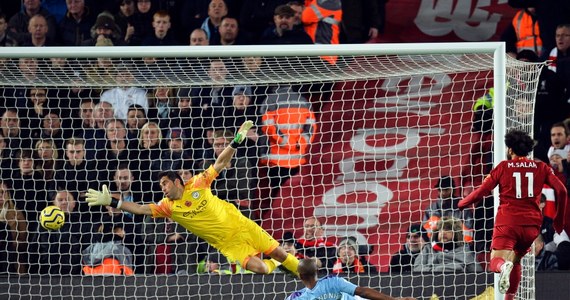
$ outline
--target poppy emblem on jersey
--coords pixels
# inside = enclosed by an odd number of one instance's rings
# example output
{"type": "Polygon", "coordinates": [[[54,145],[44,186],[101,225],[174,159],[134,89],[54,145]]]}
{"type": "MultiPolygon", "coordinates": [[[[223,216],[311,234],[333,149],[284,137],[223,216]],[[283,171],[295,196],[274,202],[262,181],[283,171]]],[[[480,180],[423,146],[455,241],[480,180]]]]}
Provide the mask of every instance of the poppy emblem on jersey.
{"type": "Polygon", "coordinates": [[[192,198],[197,199],[200,197],[200,193],[196,191],[192,193],[192,198]]]}
{"type": "Polygon", "coordinates": [[[190,201],[186,201],[185,204],[186,207],[190,207],[192,204],[192,202],[190,201]]]}

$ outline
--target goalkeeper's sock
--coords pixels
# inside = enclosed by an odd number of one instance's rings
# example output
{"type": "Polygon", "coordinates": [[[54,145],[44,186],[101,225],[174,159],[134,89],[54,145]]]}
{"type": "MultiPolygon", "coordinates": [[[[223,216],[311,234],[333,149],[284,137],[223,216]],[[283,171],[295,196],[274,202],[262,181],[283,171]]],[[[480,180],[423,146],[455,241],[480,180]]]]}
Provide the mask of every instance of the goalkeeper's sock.
{"type": "Polygon", "coordinates": [[[521,264],[519,263],[514,263],[513,266],[512,270],[510,274],[510,286],[508,290],[507,289],[507,294],[516,294],[517,291],[521,280],[521,272],[522,274],[521,268],[521,264]]]}
{"type": "Polygon", "coordinates": [[[497,273],[500,273],[501,271],[501,267],[505,262],[505,260],[501,257],[496,257],[492,258],[490,263],[489,266],[489,271],[497,273]]]}
{"type": "Polygon", "coordinates": [[[263,261],[267,267],[268,269],[267,275],[273,272],[279,265],[282,265],[279,262],[273,259],[263,259],[263,261]]]}
{"type": "Polygon", "coordinates": [[[286,258],[282,263],[282,264],[287,270],[291,271],[294,275],[298,277],[299,276],[298,271],[299,260],[294,256],[293,255],[288,253],[286,258]]]}

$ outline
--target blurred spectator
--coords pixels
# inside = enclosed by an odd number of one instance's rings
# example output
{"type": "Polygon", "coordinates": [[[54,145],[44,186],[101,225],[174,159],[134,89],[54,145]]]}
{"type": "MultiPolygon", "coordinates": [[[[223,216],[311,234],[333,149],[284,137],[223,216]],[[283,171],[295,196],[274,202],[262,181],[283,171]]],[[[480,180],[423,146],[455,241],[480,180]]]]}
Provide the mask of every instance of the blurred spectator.
{"type": "Polygon", "coordinates": [[[127,138],[130,140],[137,139],[143,126],[148,122],[145,111],[143,107],[137,104],[133,104],[129,106],[127,117],[127,138]]]}
{"type": "MultiPolygon", "coordinates": [[[[92,115],[92,124],[93,128],[98,129],[105,129],[105,126],[108,120],[114,119],[114,109],[111,103],[107,102],[100,102],[96,103],[94,99],[88,99],[92,101],[92,104],[87,107],[93,106],[92,115]]],[[[87,108],[80,113],[87,113],[88,109],[87,108]]],[[[84,125],[85,126],[89,125],[86,122],[84,125]]],[[[104,138],[104,133],[103,136],[104,138]]]]}
{"type": "Polygon", "coordinates": [[[219,28],[219,32],[220,36],[219,45],[227,46],[234,45],[242,45],[246,44],[241,35],[239,35],[239,28],[238,23],[236,18],[230,17],[224,17],[221,22],[219,28]]]}
{"type": "Polygon", "coordinates": [[[115,80],[117,81],[118,87],[104,91],[101,95],[100,100],[102,102],[108,102],[113,106],[114,112],[114,116],[126,122],[129,107],[133,104],[137,104],[143,107],[148,115],[149,105],[145,89],[125,85],[134,83],[134,78],[130,70],[125,67],[120,67],[117,71],[115,80]]]}
{"type": "Polygon", "coordinates": [[[547,155],[549,159],[554,153],[559,155],[563,158],[567,157],[570,151],[570,147],[569,130],[563,122],[560,122],[552,125],[550,132],[551,141],[551,145],[549,149],[547,155]]]}
{"type": "Polygon", "coordinates": [[[433,187],[438,190],[438,199],[429,206],[426,210],[423,217],[424,227],[427,231],[429,236],[431,232],[443,217],[452,217],[463,222],[464,231],[462,235],[466,242],[470,242],[473,241],[473,213],[471,209],[459,210],[457,205],[461,198],[455,196],[455,184],[453,180],[450,176],[444,176],[439,179],[437,184],[433,187]]]}
{"type": "Polygon", "coordinates": [[[152,164],[156,161],[160,160],[163,150],[161,126],[154,122],[147,122],[141,129],[138,142],[138,147],[139,153],[137,162],[140,166],[144,166],[144,168],[139,169],[138,179],[151,190],[156,192],[151,199],[157,199],[161,190],[157,181],[153,181],[152,178],[153,173],[152,164]]]}
{"type": "Polygon", "coordinates": [[[11,178],[12,168],[12,160],[9,155],[10,155],[9,150],[8,152],[6,148],[7,146],[6,140],[2,131],[0,129],[0,181],[5,181],[11,178]]]}
{"type": "Polygon", "coordinates": [[[273,20],[275,9],[280,5],[286,4],[289,0],[244,0],[239,21],[241,32],[245,34],[245,38],[253,43],[257,43],[262,34],[266,28],[274,24],[273,20]]]}
{"type": "Polygon", "coordinates": [[[424,236],[423,236],[421,224],[412,224],[408,229],[406,236],[406,240],[401,250],[393,255],[390,261],[390,272],[395,273],[410,272],[414,265],[415,260],[418,256],[425,244],[424,236]]]}
{"type": "Polygon", "coordinates": [[[19,46],[32,47],[56,46],[55,41],[48,37],[48,24],[46,19],[43,15],[37,14],[30,18],[28,27],[28,31],[29,35],[22,38],[21,43],[20,41],[19,46]]]}
{"type": "Polygon", "coordinates": [[[305,9],[304,5],[305,4],[300,1],[291,1],[286,4],[290,7],[295,11],[294,20],[294,29],[303,29],[303,25],[301,17],[302,17],[303,10],[305,9]]]}
{"type": "Polygon", "coordinates": [[[17,157],[17,168],[12,176],[10,186],[13,193],[13,199],[17,209],[23,212],[28,223],[28,231],[31,235],[36,232],[38,228],[38,213],[48,205],[46,192],[52,188],[42,178],[42,174],[34,168],[33,157],[32,151],[28,149],[21,149],[17,157]]]}
{"type": "Polygon", "coordinates": [[[39,130],[41,126],[42,120],[49,112],[49,109],[47,101],[47,89],[42,87],[35,87],[26,89],[26,98],[17,99],[16,105],[18,109],[18,114],[21,120],[21,126],[24,128],[28,128],[31,132],[31,137],[37,138],[39,134],[39,130]]]}
{"type": "Polygon", "coordinates": [[[280,5],[275,10],[273,19],[275,23],[264,31],[258,44],[313,44],[313,41],[309,35],[303,30],[294,30],[295,12],[292,8],[286,5],[280,5]]]}
{"type": "Polygon", "coordinates": [[[60,155],[57,147],[52,139],[39,139],[35,144],[36,165],[36,169],[43,174],[43,180],[51,180],[55,179],[55,172],[59,170],[59,166],[60,164],[59,159],[60,155]]]}
{"type": "Polygon", "coordinates": [[[526,7],[518,11],[514,16],[511,23],[502,34],[501,40],[505,42],[506,52],[513,57],[516,57],[518,53],[524,50],[530,50],[534,52],[539,56],[541,56],[543,51],[542,44],[542,40],[540,36],[540,28],[537,17],[535,7],[526,7]]]}
{"type": "Polygon", "coordinates": [[[17,46],[17,41],[13,38],[11,33],[7,30],[8,28],[8,20],[5,13],[4,13],[0,11],[0,47],[4,47],[17,46]]]}
{"type": "Polygon", "coordinates": [[[187,139],[188,140],[184,130],[183,129],[174,127],[170,129],[166,137],[167,144],[168,146],[166,150],[162,152],[160,159],[156,160],[152,162],[152,168],[154,173],[153,180],[159,180],[156,176],[161,171],[178,170],[182,168],[182,165],[185,160],[189,160],[192,158],[190,153],[186,151],[185,143],[187,139]]]}
{"type": "Polygon", "coordinates": [[[568,117],[569,106],[568,99],[570,99],[570,24],[561,24],[557,26],[555,35],[556,39],[556,48],[552,49],[549,55],[548,59],[553,62],[547,67],[557,74],[557,78],[561,81],[563,89],[564,89],[563,102],[555,102],[561,106],[559,106],[553,109],[563,109],[564,111],[563,119],[558,121],[562,121],[568,117]]]}
{"type": "Polygon", "coordinates": [[[61,118],[59,116],[59,112],[55,110],[52,110],[44,116],[42,120],[41,126],[41,130],[39,138],[45,139],[49,139],[53,140],[57,148],[62,150],[64,142],[70,135],[63,127],[61,118]]]}
{"type": "Polygon", "coordinates": [[[89,188],[93,188],[97,183],[97,173],[94,169],[93,162],[85,160],[85,141],[80,138],[70,138],[66,140],[64,147],[65,149],[65,159],[61,171],[56,173],[55,179],[56,179],[57,188],[69,191],[78,202],[78,211],[83,212],[84,222],[95,220],[90,217],[97,217],[96,215],[92,216],[89,213],[99,213],[98,208],[90,209],[84,199],[85,194],[89,188]]]}
{"type": "Polygon", "coordinates": [[[170,126],[170,122],[169,117],[173,108],[175,99],[174,94],[174,90],[170,87],[160,86],[151,90],[152,93],[149,100],[149,105],[148,118],[152,121],[158,123],[161,128],[166,128],[170,126]]]}
{"type": "Polygon", "coordinates": [[[81,101],[79,113],[76,120],[82,123],[73,126],[74,136],[85,140],[86,160],[91,161],[96,157],[96,153],[97,151],[105,148],[105,133],[104,126],[105,120],[112,118],[113,112],[112,107],[109,103],[103,102],[96,105],[92,99],[87,98],[81,101]]]}
{"type": "Polygon", "coordinates": [[[210,45],[220,45],[220,35],[219,28],[222,22],[222,20],[228,13],[226,2],[223,0],[211,0],[208,9],[208,16],[203,22],[200,27],[202,29],[206,32],[210,45]]]}
{"type": "Polygon", "coordinates": [[[53,15],[47,10],[41,7],[41,0],[27,0],[25,1],[21,1],[23,5],[23,9],[11,17],[9,21],[8,27],[12,37],[19,43],[29,37],[29,22],[32,17],[38,14],[43,15],[46,21],[48,33],[47,34],[47,38],[55,42],[57,30],[57,24],[53,15]]]}
{"type": "MultiPolygon", "coordinates": [[[[146,259],[147,273],[152,274],[170,274],[187,275],[196,273],[198,270],[198,254],[204,251],[203,246],[203,242],[200,242],[197,237],[175,222],[168,218],[153,218],[149,216],[145,218],[144,232],[146,248],[146,259]]],[[[218,268],[209,265],[208,268],[212,267],[212,271],[218,268]]]]}
{"type": "MultiPolygon", "coordinates": [[[[86,80],[88,84],[92,84],[99,85],[99,84],[106,85],[116,83],[115,79],[118,75],[117,76],[118,71],[115,66],[113,59],[109,58],[96,58],[96,60],[90,60],[85,67],[85,72],[86,80]]],[[[113,46],[113,45],[111,40],[103,37],[99,37],[95,45],[96,46],[102,46],[104,47],[113,46]]],[[[103,87],[97,86],[99,87],[94,87],[96,95],[101,95],[103,87]]]]}
{"type": "Polygon", "coordinates": [[[38,60],[34,58],[19,58],[18,61],[18,72],[19,70],[21,76],[23,76],[22,81],[24,82],[33,83],[35,84],[38,79],[38,60]]]}
{"type": "Polygon", "coordinates": [[[97,168],[99,174],[98,178],[103,181],[111,181],[112,177],[111,170],[116,170],[121,162],[128,162],[130,170],[138,170],[139,164],[137,147],[138,149],[137,140],[130,140],[126,139],[127,131],[123,121],[119,119],[111,119],[106,122],[105,129],[106,144],[104,151],[98,151],[96,156],[97,168]]]}
{"type": "Polygon", "coordinates": [[[66,0],[67,8],[67,13],[59,24],[59,31],[58,36],[60,39],[60,43],[65,46],[81,46],[83,41],[91,37],[91,29],[95,22],[97,16],[85,6],[85,0],[66,0]]]}
{"type": "Polygon", "coordinates": [[[11,197],[8,185],[4,182],[0,180],[0,224],[1,228],[0,233],[0,274],[11,273],[17,273],[22,275],[27,273],[26,253],[27,229],[27,223],[23,213],[15,205],[11,197]]]}
{"type": "Polygon", "coordinates": [[[297,251],[295,237],[294,239],[293,233],[288,231],[284,233],[283,238],[281,242],[281,245],[286,252],[293,255],[298,259],[303,259],[305,255],[303,255],[297,251]]]}
{"type": "Polygon", "coordinates": [[[305,220],[303,227],[303,236],[297,240],[298,251],[306,258],[317,258],[317,264],[319,267],[332,268],[336,259],[336,244],[332,239],[324,236],[324,231],[319,220],[316,217],[312,216],[305,220]]]}
{"type": "Polygon", "coordinates": [[[151,0],[136,0],[136,5],[137,9],[130,19],[131,23],[134,32],[131,37],[129,45],[136,46],[140,46],[145,37],[152,35],[154,30],[152,25],[153,19],[153,15],[156,10],[152,5],[153,5],[151,0]]]}
{"type": "Polygon", "coordinates": [[[483,269],[476,259],[475,254],[463,241],[463,230],[461,221],[452,217],[445,217],[438,221],[436,229],[431,238],[432,244],[426,244],[417,258],[415,259],[413,271],[418,272],[448,272],[453,273],[476,272],[482,272],[483,269]]]}
{"type": "Polygon", "coordinates": [[[122,39],[126,44],[130,44],[130,40],[135,30],[131,23],[131,18],[134,14],[136,10],[135,5],[136,0],[119,0],[119,11],[114,15],[115,21],[120,30],[122,35],[122,39]]]}
{"type": "Polygon", "coordinates": [[[213,250],[212,252],[199,262],[197,270],[198,273],[218,274],[221,275],[226,274],[230,274],[234,273],[229,262],[228,262],[227,258],[217,251],[213,250]]]}
{"type": "MultiPolygon", "coordinates": [[[[133,173],[129,168],[128,163],[120,163],[114,172],[113,176],[113,180],[110,187],[111,196],[116,199],[125,202],[133,202],[142,204],[145,199],[145,192],[144,194],[139,180],[135,180],[133,173]]],[[[126,212],[122,212],[119,210],[108,206],[106,209],[112,213],[125,214],[130,220],[134,220],[136,222],[142,222],[144,217],[140,215],[134,216],[133,214],[126,212]]]]}
{"type": "Polygon", "coordinates": [[[379,13],[378,0],[353,0],[351,1],[342,1],[342,18],[340,38],[340,43],[363,43],[377,38],[379,33],[380,25],[383,21],[381,16],[379,13]]]}
{"type": "Polygon", "coordinates": [[[188,182],[193,176],[194,175],[192,169],[193,171],[192,163],[188,160],[184,160],[186,161],[183,161],[180,167],[177,171],[177,174],[182,178],[184,183],[188,182]]]}
{"type": "Polygon", "coordinates": [[[129,249],[123,242],[125,230],[118,224],[109,223],[102,227],[103,236],[101,241],[93,243],[81,252],[82,257],[81,261],[82,265],[83,274],[88,275],[134,275],[133,253],[129,249]]]}
{"type": "MultiPolygon", "coordinates": [[[[230,165],[225,168],[218,176],[212,187],[212,192],[218,197],[226,200],[233,204],[249,219],[256,220],[257,218],[249,208],[249,200],[255,197],[253,193],[256,182],[252,174],[253,167],[246,157],[240,156],[234,156],[231,160],[230,165]]],[[[205,170],[214,163],[223,150],[230,144],[234,136],[233,131],[227,130],[218,130],[214,132],[213,152],[212,157],[206,157],[202,162],[198,164],[199,169],[205,170]]]]}
{"type": "Polygon", "coordinates": [[[82,41],[82,46],[94,46],[103,38],[109,39],[114,46],[122,46],[126,45],[120,28],[115,22],[114,17],[108,12],[103,12],[97,16],[95,23],[90,30],[90,38],[82,41]]]}
{"type": "Polygon", "coordinates": [[[370,266],[368,262],[359,251],[359,247],[355,239],[351,237],[348,237],[339,242],[337,252],[337,257],[336,261],[333,265],[332,272],[336,274],[349,274],[351,275],[363,273],[364,274],[377,273],[376,268],[370,266]]]}
{"type": "Polygon", "coordinates": [[[558,270],[558,259],[554,253],[545,249],[545,245],[544,240],[540,233],[534,241],[533,253],[535,257],[535,270],[538,271],[554,270],[558,270]]]}
{"type": "Polygon", "coordinates": [[[317,130],[316,118],[309,102],[298,92],[289,86],[277,87],[274,92],[269,94],[262,108],[262,125],[261,130],[268,139],[269,149],[268,153],[260,158],[260,165],[267,167],[267,175],[269,179],[270,195],[272,197],[276,196],[282,185],[292,176],[296,175],[299,171],[301,166],[308,162],[305,157],[308,152],[309,146],[313,141],[317,130]]]}
{"type": "Polygon", "coordinates": [[[189,38],[190,44],[190,46],[208,46],[209,44],[209,40],[208,40],[206,32],[202,29],[201,28],[197,28],[192,31],[189,38]]]}
{"type": "Polygon", "coordinates": [[[0,127],[3,136],[6,143],[6,148],[4,149],[5,157],[10,157],[14,162],[17,158],[18,151],[21,149],[31,149],[31,141],[29,131],[25,128],[21,127],[20,123],[20,119],[17,113],[17,110],[9,108],[4,111],[0,120],[0,127]]]}
{"type": "Polygon", "coordinates": [[[156,12],[153,16],[153,20],[152,24],[154,31],[151,35],[144,37],[144,38],[141,44],[144,46],[163,46],[178,45],[179,43],[174,35],[170,29],[172,24],[168,12],[162,10],[156,12]]]}
{"type": "Polygon", "coordinates": [[[84,233],[78,214],[75,210],[76,205],[76,201],[71,192],[64,190],[60,190],[53,195],[52,204],[60,208],[65,213],[65,222],[60,230],[48,230],[41,228],[37,238],[39,249],[39,274],[59,275],[80,274],[81,270],[80,265],[81,258],[80,254],[83,246],[89,244],[90,241],[84,238],[91,236],[84,233]]]}

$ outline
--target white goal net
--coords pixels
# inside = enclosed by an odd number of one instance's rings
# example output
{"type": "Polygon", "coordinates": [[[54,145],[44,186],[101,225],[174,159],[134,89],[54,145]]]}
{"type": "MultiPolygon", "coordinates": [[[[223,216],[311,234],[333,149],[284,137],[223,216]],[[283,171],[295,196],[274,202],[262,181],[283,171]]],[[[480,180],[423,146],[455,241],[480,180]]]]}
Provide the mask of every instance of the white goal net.
{"type": "MultiPolygon", "coordinates": [[[[1,175],[4,206],[0,218],[3,225],[0,246],[1,298],[99,297],[152,299],[166,297],[201,299],[283,299],[303,285],[279,269],[271,275],[253,275],[169,219],[146,218],[108,208],[88,208],[84,192],[107,183],[114,198],[141,203],[157,203],[163,196],[157,177],[160,171],[176,170],[185,181],[209,167],[245,119],[256,124],[230,166],[212,182],[212,192],[238,207],[242,213],[257,222],[285,247],[300,257],[318,256],[323,274],[336,274],[395,296],[412,296],[421,299],[472,299],[493,285],[493,275],[485,271],[489,257],[494,205],[492,195],[474,210],[463,213],[441,204],[437,190],[452,189],[452,198],[460,198],[478,186],[495,161],[503,159],[502,137],[507,129],[516,127],[532,133],[532,115],[540,65],[524,63],[506,57],[501,43],[461,44],[254,47],[164,47],[0,48],[1,175]],[[47,231],[38,224],[38,213],[49,204],[61,207],[67,218],[61,230],[47,231]],[[422,239],[430,251],[420,261],[395,260],[395,254],[422,239]],[[437,223],[453,226],[456,242],[438,249],[437,223]],[[320,58],[326,55],[336,58],[334,66],[320,58]]],[[[519,299],[534,299],[533,261],[530,257],[524,268],[519,299]]]]}

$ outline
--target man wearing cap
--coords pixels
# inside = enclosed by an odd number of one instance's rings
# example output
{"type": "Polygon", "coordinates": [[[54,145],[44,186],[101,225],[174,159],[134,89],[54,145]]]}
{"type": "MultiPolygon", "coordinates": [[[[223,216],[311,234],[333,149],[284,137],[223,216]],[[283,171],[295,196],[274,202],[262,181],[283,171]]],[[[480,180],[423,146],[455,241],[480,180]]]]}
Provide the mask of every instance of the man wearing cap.
{"type": "Polygon", "coordinates": [[[335,274],[357,274],[362,273],[364,274],[377,273],[376,268],[370,266],[369,264],[363,256],[359,255],[359,247],[357,243],[355,238],[351,237],[347,237],[340,242],[338,246],[337,253],[337,259],[331,271],[335,274]]]}
{"type": "Polygon", "coordinates": [[[423,220],[425,222],[424,226],[428,231],[428,233],[433,230],[439,220],[444,217],[453,217],[463,221],[464,227],[464,237],[466,242],[471,242],[473,239],[473,211],[469,209],[461,210],[458,209],[458,204],[461,199],[454,195],[455,185],[452,177],[448,176],[444,176],[439,179],[437,184],[434,186],[438,191],[438,200],[432,203],[425,212],[423,220]]]}
{"type": "Polygon", "coordinates": [[[423,237],[421,224],[412,224],[408,229],[406,236],[406,240],[400,251],[393,255],[390,261],[390,272],[411,272],[415,260],[425,244],[425,241],[423,237]]]}
{"type": "Polygon", "coordinates": [[[260,44],[265,44],[269,45],[274,44],[314,44],[311,38],[304,30],[294,29],[296,12],[289,5],[280,5],[275,10],[273,19],[274,25],[265,30],[260,40],[260,44]]]}
{"type": "Polygon", "coordinates": [[[90,31],[92,37],[82,42],[82,46],[95,46],[97,42],[104,38],[109,39],[112,43],[112,45],[119,46],[125,46],[126,44],[122,37],[120,29],[116,23],[113,16],[106,12],[105,12],[98,15],[97,19],[90,31]]]}

